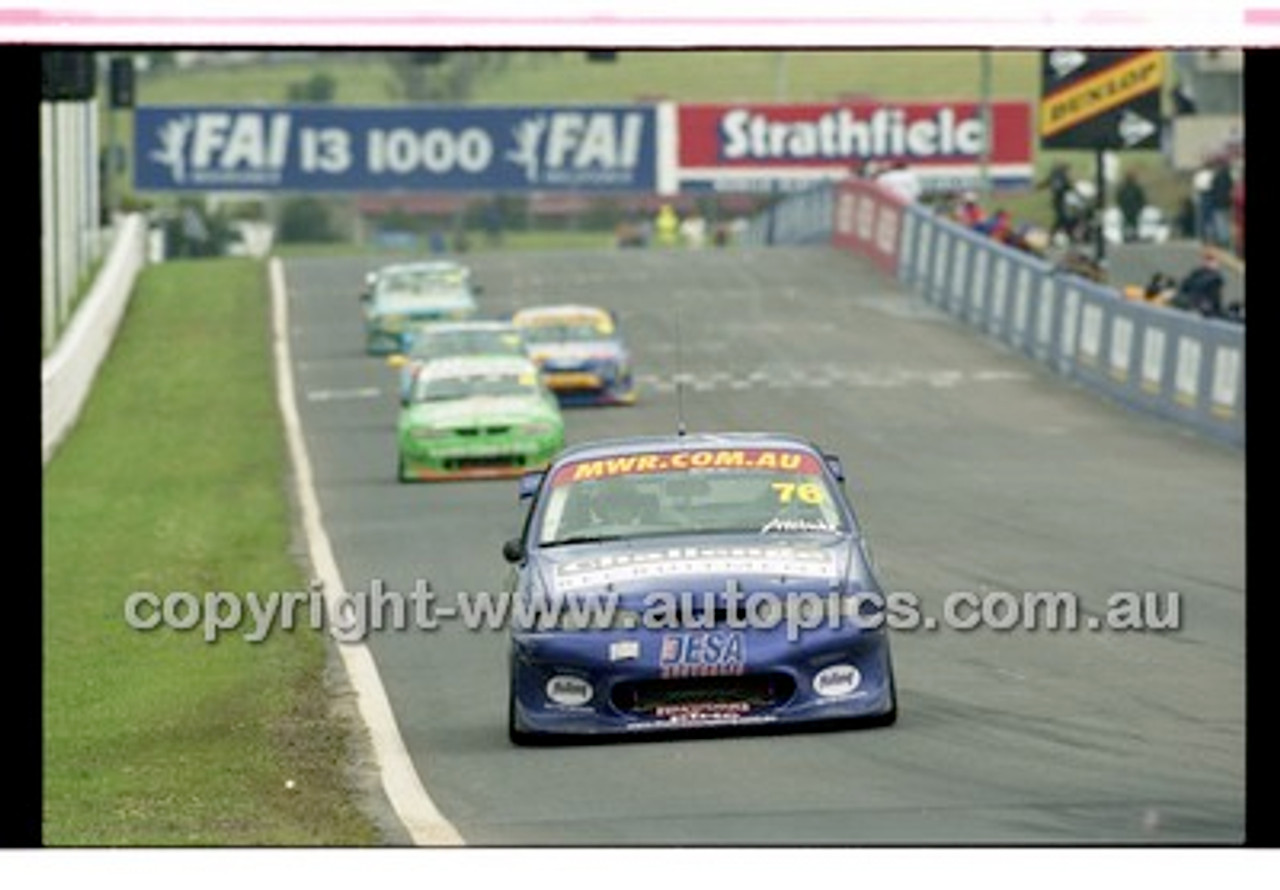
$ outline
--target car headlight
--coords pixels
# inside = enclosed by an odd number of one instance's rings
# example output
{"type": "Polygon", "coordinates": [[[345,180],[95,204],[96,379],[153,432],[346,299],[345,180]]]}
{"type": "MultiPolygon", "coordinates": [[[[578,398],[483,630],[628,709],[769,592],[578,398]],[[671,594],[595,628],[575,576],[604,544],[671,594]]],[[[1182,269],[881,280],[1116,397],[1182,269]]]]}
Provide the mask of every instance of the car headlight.
{"type": "Polygon", "coordinates": [[[435,439],[446,438],[452,435],[452,431],[447,429],[430,427],[418,427],[410,430],[410,434],[413,438],[423,440],[431,440],[435,439]]]}
{"type": "Polygon", "coordinates": [[[519,426],[516,430],[517,434],[524,436],[539,437],[550,435],[555,431],[555,427],[551,424],[546,422],[536,422],[519,426]]]}

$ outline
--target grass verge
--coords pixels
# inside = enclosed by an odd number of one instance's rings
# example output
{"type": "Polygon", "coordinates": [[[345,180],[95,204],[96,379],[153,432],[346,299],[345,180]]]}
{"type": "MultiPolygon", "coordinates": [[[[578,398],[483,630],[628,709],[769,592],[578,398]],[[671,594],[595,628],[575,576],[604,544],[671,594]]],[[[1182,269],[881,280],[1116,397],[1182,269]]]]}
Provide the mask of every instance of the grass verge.
{"type": "Polygon", "coordinates": [[[44,472],[43,487],[43,842],[50,846],[363,845],[377,843],[376,831],[356,800],[347,769],[351,726],[335,715],[324,679],[326,644],[320,631],[273,631],[262,643],[249,643],[237,632],[207,644],[200,629],[135,631],[125,621],[124,602],[134,591],[263,593],[307,589],[303,569],[290,557],[291,521],[286,491],[287,458],[272,382],[266,271],[262,263],[245,259],[170,262],[144,270],[126,318],[76,429],[44,472]]]}

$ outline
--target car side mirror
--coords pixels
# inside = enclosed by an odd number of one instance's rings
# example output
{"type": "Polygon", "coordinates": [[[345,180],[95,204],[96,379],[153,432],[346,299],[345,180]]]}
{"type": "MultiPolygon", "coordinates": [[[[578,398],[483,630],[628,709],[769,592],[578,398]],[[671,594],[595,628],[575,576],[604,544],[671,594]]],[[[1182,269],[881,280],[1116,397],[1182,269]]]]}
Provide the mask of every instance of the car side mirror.
{"type": "Polygon", "coordinates": [[[828,468],[837,481],[841,483],[845,483],[845,474],[841,460],[837,455],[824,453],[823,458],[828,468]]]}
{"type": "Polygon", "coordinates": [[[502,553],[505,560],[509,563],[517,563],[523,560],[525,555],[525,549],[521,540],[517,538],[508,540],[503,544],[502,553]]]}
{"type": "Polygon", "coordinates": [[[531,498],[536,494],[540,486],[545,475],[545,471],[538,471],[524,472],[519,481],[519,489],[518,496],[521,501],[531,498]]]}

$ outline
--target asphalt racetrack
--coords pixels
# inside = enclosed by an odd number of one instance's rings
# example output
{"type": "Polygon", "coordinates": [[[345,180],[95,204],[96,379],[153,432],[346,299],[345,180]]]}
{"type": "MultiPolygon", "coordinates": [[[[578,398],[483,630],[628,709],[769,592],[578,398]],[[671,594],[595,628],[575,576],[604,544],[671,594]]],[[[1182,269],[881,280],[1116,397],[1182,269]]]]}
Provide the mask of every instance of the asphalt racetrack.
{"type": "MultiPolygon", "coordinates": [[[[1078,596],[1082,615],[1099,618],[1117,590],[1179,595],[1178,627],[1161,631],[991,629],[900,630],[892,636],[901,716],[892,728],[521,750],[506,740],[506,635],[450,623],[436,630],[379,631],[368,638],[404,738],[429,794],[468,843],[484,845],[1235,844],[1244,838],[1245,684],[1245,470],[1243,453],[1120,408],[954,323],[850,255],[820,247],[746,250],[493,253],[470,256],[485,312],[499,315],[540,302],[583,301],[617,309],[632,346],[641,387],[637,406],[567,410],[568,441],[675,431],[678,317],[689,430],[770,430],[804,435],[844,458],[851,498],[870,537],[886,588],[919,595],[926,615],[940,620],[949,593],[1063,591],[1078,596]]],[[[363,353],[357,290],[372,260],[311,258],[286,261],[297,396],[325,523],[348,589],[366,589],[374,579],[405,592],[421,577],[441,596],[500,588],[505,567],[499,549],[521,522],[514,480],[405,485],[395,481],[395,372],[363,353]]]]}

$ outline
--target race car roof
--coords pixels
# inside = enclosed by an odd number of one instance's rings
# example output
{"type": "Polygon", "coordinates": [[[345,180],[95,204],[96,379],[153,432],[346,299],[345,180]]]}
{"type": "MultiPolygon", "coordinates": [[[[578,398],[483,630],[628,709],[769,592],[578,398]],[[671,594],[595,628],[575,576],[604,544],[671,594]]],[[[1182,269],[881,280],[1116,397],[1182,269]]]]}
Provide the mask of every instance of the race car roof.
{"type": "Polygon", "coordinates": [[[381,267],[376,272],[380,275],[397,271],[418,271],[422,272],[459,273],[463,275],[469,275],[471,270],[466,266],[451,260],[431,260],[429,261],[412,261],[392,263],[381,267]]]}
{"type": "Polygon", "coordinates": [[[583,318],[595,321],[613,322],[611,314],[605,309],[595,306],[576,304],[558,304],[541,306],[527,307],[516,312],[511,320],[518,324],[549,324],[572,318],[583,318]]]}
{"type": "Polygon", "coordinates": [[[462,355],[426,361],[419,373],[419,379],[463,378],[471,376],[512,375],[538,375],[538,368],[530,359],[517,355],[462,355]]]}

